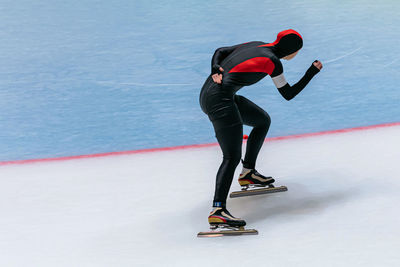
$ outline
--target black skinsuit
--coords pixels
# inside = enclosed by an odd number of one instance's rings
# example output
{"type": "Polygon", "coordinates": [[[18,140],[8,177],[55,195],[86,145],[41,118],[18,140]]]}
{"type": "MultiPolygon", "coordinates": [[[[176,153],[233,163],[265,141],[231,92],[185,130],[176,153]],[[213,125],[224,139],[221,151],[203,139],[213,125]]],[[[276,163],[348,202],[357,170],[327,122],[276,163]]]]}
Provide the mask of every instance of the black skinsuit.
{"type": "Polygon", "coordinates": [[[254,169],[257,157],[267,134],[271,121],[267,112],[246,98],[235,93],[243,87],[254,84],[266,76],[270,75],[282,96],[288,101],[299,93],[319,70],[312,64],[300,81],[293,86],[289,85],[284,78],[282,65],[279,59],[299,50],[302,46],[302,39],[299,33],[292,30],[287,30],[279,33],[276,42],[268,44],[263,42],[251,42],[229,47],[220,48],[216,50],[212,60],[212,72],[203,86],[200,95],[200,104],[202,109],[208,116],[214,127],[216,136],[223,153],[223,161],[217,173],[214,201],[214,207],[225,203],[232,181],[235,170],[240,161],[242,153],[243,124],[253,127],[248,139],[243,164],[244,168],[254,169]],[[211,75],[216,73],[223,74],[222,84],[218,84],[213,81],[211,75]],[[221,66],[224,70],[222,73],[219,69],[221,66]]]}

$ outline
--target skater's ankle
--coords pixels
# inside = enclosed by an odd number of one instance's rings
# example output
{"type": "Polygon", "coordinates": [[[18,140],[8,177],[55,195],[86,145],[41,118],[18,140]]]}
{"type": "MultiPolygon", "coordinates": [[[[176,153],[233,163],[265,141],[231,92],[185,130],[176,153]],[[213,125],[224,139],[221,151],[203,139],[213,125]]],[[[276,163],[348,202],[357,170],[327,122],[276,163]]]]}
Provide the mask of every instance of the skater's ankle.
{"type": "Polygon", "coordinates": [[[243,168],[242,171],[242,175],[245,172],[253,170],[255,168],[255,164],[254,163],[252,164],[247,162],[243,160],[242,161],[243,168]]]}
{"type": "Polygon", "coordinates": [[[225,202],[215,201],[214,200],[212,208],[214,209],[217,208],[226,208],[226,204],[225,202]]]}

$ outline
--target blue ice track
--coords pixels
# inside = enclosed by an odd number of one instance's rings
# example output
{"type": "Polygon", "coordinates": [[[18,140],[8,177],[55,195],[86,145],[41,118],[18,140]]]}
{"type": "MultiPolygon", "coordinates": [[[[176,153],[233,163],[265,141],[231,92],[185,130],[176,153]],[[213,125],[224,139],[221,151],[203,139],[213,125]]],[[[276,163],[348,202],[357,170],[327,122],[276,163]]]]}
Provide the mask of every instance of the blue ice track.
{"type": "Polygon", "coordinates": [[[304,36],[304,48],[293,61],[283,63],[286,77],[293,85],[315,59],[329,62],[305,90],[292,101],[286,102],[278,93],[269,77],[255,85],[241,90],[240,94],[244,95],[268,111],[273,121],[269,136],[278,136],[399,121],[400,47],[396,44],[400,37],[400,2],[394,0],[382,2],[372,1],[273,1],[206,1],[90,1],[86,0],[58,1],[19,1],[1,0],[0,8],[0,161],[66,156],[200,143],[215,142],[213,130],[206,116],[201,112],[198,102],[199,91],[210,70],[211,56],[216,48],[255,40],[272,42],[280,30],[293,28],[304,36]]]}

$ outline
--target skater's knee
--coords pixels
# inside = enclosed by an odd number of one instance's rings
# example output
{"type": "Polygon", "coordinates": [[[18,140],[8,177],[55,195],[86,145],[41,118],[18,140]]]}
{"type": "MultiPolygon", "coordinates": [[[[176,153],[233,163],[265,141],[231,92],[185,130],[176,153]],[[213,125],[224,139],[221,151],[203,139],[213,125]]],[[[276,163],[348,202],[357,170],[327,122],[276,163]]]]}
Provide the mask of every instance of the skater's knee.
{"type": "Polygon", "coordinates": [[[239,153],[235,155],[232,159],[232,163],[237,166],[240,162],[241,158],[241,153],[239,153]]]}
{"type": "Polygon", "coordinates": [[[271,119],[268,113],[265,113],[265,125],[268,129],[270,127],[271,123],[271,119]]]}
{"type": "Polygon", "coordinates": [[[258,128],[262,128],[263,129],[268,130],[271,124],[271,119],[268,113],[266,112],[265,111],[264,116],[261,116],[263,117],[259,119],[256,127],[258,128]]]}
{"type": "Polygon", "coordinates": [[[241,152],[239,151],[236,152],[227,154],[226,153],[223,157],[224,161],[226,161],[231,165],[237,166],[240,162],[241,158],[241,152]]]}

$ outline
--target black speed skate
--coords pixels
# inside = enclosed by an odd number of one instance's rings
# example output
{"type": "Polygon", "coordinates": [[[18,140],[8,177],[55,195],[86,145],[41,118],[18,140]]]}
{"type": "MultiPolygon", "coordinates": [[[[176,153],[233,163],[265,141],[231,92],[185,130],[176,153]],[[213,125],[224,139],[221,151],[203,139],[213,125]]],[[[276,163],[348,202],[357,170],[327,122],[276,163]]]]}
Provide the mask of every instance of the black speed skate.
{"type": "Polygon", "coordinates": [[[239,176],[239,183],[242,188],[241,191],[232,192],[230,195],[231,198],[247,196],[272,193],[286,191],[288,190],[286,186],[282,186],[276,187],[272,184],[276,181],[271,177],[267,177],[260,174],[254,168],[245,172],[239,176]]]}
{"type": "Polygon", "coordinates": [[[259,173],[254,169],[252,169],[247,171],[240,175],[238,180],[240,185],[247,188],[250,187],[264,187],[269,185],[275,182],[275,181],[272,177],[268,177],[264,176],[259,173]]]}
{"type": "Polygon", "coordinates": [[[211,229],[215,229],[219,227],[225,227],[236,228],[243,227],[247,224],[246,223],[243,219],[233,217],[226,209],[227,208],[219,207],[215,207],[208,217],[208,221],[211,229]]]}
{"type": "Polygon", "coordinates": [[[246,222],[242,219],[233,217],[224,207],[215,207],[208,217],[208,221],[210,225],[212,231],[204,232],[199,232],[197,237],[213,237],[226,236],[252,234],[258,234],[258,231],[254,229],[245,229],[246,222]],[[219,230],[219,228],[227,229],[229,230],[219,230]]]}

